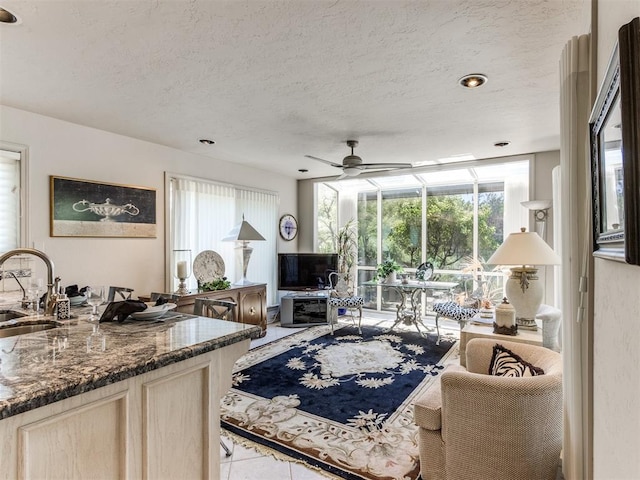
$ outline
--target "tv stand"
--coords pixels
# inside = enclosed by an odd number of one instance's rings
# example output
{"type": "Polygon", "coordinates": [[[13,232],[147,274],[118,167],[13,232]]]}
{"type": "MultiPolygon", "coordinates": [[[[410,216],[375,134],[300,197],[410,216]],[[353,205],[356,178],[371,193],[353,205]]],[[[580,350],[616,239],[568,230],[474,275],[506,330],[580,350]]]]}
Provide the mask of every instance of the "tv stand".
{"type": "Polygon", "coordinates": [[[328,323],[328,315],[327,292],[319,291],[293,292],[282,297],[280,308],[280,319],[282,327],[303,327],[315,325],[322,325],[328,323]]]}

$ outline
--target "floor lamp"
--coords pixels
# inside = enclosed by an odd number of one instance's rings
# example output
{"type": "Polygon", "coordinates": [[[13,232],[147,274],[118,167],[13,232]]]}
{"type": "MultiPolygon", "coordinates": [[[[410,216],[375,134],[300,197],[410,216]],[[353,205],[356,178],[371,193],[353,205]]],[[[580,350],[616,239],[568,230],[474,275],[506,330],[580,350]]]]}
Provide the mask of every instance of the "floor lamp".
{"type": "Polygon", "coordinates": [[[520,232],[510,234],[503,243],[488,260],[487,264],[498,265],[522,265],[511,267],[511,275],[507,281],[505,287],[506,297],[515,309],[518,328],[537,330],[535,319],[544,295],[544,284],[538,279],[538,265],[560,265],[561,259],[541,237],[535,232],[526,232],[524,227],[520,232]]]}
{"type": "Polygon", "coordinates": [[[546,229],[548,218],[548,212],[552,205],[552,200],[532,200],[530,201],[525,201],[521,202],[521,205],[534,212],[536,231],[542,239],[546,241],[546,229]]]}
{"type": "Polygon", "coordinates": [[[265,241],[265,238],[258,232],[245,220],[243,214],[242,222],[234,227],[227,236],[222,239],[224,241],[235,241],[241,243],[235,248],[241,256],[242,272],[242,278],[233,285],[249,285],[253,282],[248,281],[246,276],[248,265],[253,249],[249,245],[249,241],[265,241]]]}

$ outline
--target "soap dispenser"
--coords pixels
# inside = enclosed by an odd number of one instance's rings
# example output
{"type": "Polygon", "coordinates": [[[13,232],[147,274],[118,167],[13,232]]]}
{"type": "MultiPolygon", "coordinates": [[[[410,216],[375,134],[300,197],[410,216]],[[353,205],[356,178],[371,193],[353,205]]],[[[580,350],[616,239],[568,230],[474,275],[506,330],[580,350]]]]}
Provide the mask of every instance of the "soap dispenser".
{"type": "Polygon", "coordinates": [[[59,293],[57,297],[56,304],[56,318],[59,320],[70,319],[70,301],[66,294],[63,291],[60,287],[59,293]]]}

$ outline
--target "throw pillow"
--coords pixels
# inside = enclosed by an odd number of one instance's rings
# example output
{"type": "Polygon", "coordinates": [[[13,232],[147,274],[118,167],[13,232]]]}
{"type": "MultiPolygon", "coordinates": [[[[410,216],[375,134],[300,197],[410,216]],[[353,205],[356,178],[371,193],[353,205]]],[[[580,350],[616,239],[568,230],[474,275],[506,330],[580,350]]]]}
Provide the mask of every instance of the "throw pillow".
{"type": "Polygon", "coordinates": [[[489,369],[489,374],[497,376],[520,377],[530,377],[544,374],[544,370],[531,364],[500,344],[496,344],[493,348],[493,353],[489,369]]]}

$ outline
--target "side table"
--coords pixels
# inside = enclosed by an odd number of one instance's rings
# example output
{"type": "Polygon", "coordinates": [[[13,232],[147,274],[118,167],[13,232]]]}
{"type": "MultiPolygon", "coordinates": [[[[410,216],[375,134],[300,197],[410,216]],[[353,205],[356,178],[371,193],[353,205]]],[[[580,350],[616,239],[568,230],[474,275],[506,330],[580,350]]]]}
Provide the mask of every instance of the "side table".
{"type": "Polygon", "coordinates": [[[488,324],[476,324],[469,322],[461,329],[459,351],[460,359],[460,365],[466,367],[466,343],[473,338],[486,338],[495,339],[499,341],[508,341],[543,346],[542,332],[538,321],[539,330],[530,330],[520,329],[515,336],[493,333],[493,326],[488,324]]]}

